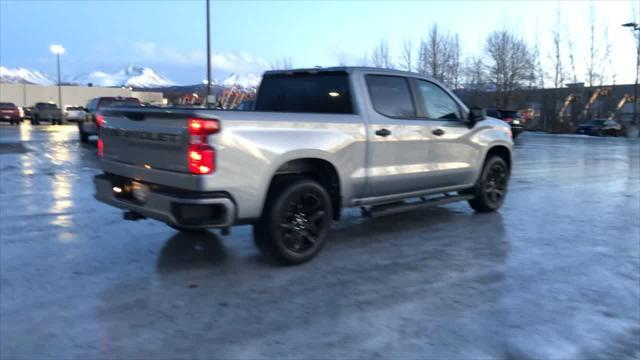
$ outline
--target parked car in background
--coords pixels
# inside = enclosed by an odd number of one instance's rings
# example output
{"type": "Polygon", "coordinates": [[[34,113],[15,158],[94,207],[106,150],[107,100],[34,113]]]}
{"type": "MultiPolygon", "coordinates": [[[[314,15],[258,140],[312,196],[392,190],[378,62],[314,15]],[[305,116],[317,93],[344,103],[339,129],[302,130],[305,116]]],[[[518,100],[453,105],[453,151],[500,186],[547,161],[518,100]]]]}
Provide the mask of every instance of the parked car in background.
{"type": "Polygon", "coordinates": [[[493,108],[489,108],[485,110],[487,115],[494,118],[500,119],[508,123],[511,127],[512,131],[512,135],[514,139],[518,137],[524,130],[524,119],[517,110],[506,110],[493,108]]]}
{"type": "Polygon", "coordinates": [[[620,136],[623,132],[623,128],[621,124],[613,120],[603,119],[597,119],[579,125],[576,130],[576,134],[582,134],[594,136],[620,136]]]}
{"type": "Polygon", "coordinates": [[[18,124],[21,122],[20,112],[18,108],[14,103],[6,102],[0,102],[0,121],[5,121],[10,123],[11,125],[18,124]]]}
{"type": "Polygon", "coordinates": [[[88,142],[90,136],[98,134],[98,129],[96,115],[99,110],[106,107],[129,106],[140,106],[140,102],[139,99],[132,97],[96,97],[87,104],[84,119],[78,122],[79,137],[81,142],[88,142]]]}
{"type": "Polygon", "coordinates": [[[53,103],[41,102],[35,104],[32,110],[31,119],[31,125],[39,125],[41,121],[49,121],[53,125],[58,124],[62,124],[63,120],[63,117],[61,109],[59,109],[57,105],[53,103]]]}
{"type": "Polygon", "coordinates": [[[24,106],[26,107],[22,107],[22,120],[29,119],[31,119],[32,113],[32,107],[28,107],[24,106]]]}
{"type": "Polygon", "coordinates": [[[65,106],[64,113],[64,117],[66,121],[73,122],[78,122],[83,121],[86,115],[86,113],[82,107],[78,106],[65,106]]]}

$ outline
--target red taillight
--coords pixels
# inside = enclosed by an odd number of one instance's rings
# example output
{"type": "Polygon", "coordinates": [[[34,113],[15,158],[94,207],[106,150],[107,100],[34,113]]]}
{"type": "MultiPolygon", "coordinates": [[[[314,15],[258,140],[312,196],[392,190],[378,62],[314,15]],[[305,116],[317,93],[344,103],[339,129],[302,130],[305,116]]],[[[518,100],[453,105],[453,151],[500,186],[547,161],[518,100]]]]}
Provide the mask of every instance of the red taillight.
{"type": "Polygon", "coordinates": [[[98,140],[97,147],[98,151],[98,155],[99,157],[103,157],[104,155],[104,143],[102,138],[99,138],[98,140]]]}
{"type": "Polygon", "coordinates": [[[188,118],[188,130],[190,137],[190,145],[188,153],[188,166],[191,173],[199,175],[210,174],[214,172],[215,168],[215,151],[211,146],[207,145],[207,136],[219,132],[220,129],[219,122],[216,120],[193,118],[188,118]]]}
{"type": "Polygon", "coordinates": [[[102,127],[102,126],[104,123],[104,119],[103,115],[100,115],[100,114],[96,116],[96,123],[98,127],[102,127]]]}
{"type": "Polygon", "coordinates": [[[190,118],[188,121],[188,127],[190,135],[207,135],[215,133],[219,131],[219,122],[216,120],[211,120],[194,118],[190,118]]]}
{"type": "Polygon", "coordinates": [[[513,120],[513,118],[505,118],[504,121],[508,123],[511,123],[513,120]]]}
{"type": "Polygon", "coordinates": [[[201,175],[206,174],[211,174],[215,169],[215,150],[208,145],[200,144],[193,144],[189,146],[188,157],[188,163],[190,173],[201,175]]]}

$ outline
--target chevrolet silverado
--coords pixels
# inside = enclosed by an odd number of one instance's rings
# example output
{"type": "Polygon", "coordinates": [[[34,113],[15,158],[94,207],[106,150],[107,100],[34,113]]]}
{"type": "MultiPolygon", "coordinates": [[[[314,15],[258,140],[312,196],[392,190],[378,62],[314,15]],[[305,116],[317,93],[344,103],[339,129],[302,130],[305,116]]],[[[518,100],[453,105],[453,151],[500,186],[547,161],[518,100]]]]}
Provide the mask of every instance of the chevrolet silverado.
{"type": "Polygon", "coordinates": [[[201,108],[124,107],[102,109],[97,116],[99,131],[98,149],[103,173],[95,177],[96,199],[125,210],[125,220],[151,218],[162,221],[181,231],[192,231],[207,228],[222,228],[225,234],[233,225],[252,224],[255,243],[262,252],[285,264],[299,264],[313,258],[325,243],[333,221],[339,220],[342,207],[361,207],[364,215],[372,217],[457,201],[467,201],[476,212],[496,211],[504,202],[513,159],[511,129],[504,121],[487,117],[482,109],[468,109],[452,92],[436,81],[418,74],[392,70],[356,67],[335,67],[265,72],[252,111],[213,110],[201,108]]]}

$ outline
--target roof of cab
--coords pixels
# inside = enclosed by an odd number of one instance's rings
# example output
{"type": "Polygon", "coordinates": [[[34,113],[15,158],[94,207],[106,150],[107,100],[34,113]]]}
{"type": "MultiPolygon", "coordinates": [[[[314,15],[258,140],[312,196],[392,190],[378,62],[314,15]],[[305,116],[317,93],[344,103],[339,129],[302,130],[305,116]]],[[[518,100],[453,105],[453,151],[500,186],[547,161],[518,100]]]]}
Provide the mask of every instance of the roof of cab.
{"type": "Polygon", "coordinates": [[[326,67],[304,68],[280,70],[270,70],[265,72],[263,76],[277,75],[282,74],[309,73],[332,72],[342,72],[351,73],[357,71],[369,71],[373,72],[418,77],[432,80],[432,78],[422,74],[400,70],[371,67],[355,66],[339,66],[337,67],[326,67]]]}

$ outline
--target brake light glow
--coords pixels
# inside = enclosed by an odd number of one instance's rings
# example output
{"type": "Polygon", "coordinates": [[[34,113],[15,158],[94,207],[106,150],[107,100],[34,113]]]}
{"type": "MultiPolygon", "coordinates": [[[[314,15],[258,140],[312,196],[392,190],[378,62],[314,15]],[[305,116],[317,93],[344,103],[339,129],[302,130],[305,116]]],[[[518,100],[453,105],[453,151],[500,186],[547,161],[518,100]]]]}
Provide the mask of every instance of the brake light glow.
{"type": "Polygon", "coordinates": [[[98,155],[99,157],[103,157],[104,155],[104,143],[102,138],[99,138],[97,143],[98,155]]]}
{"type": "Polygon", "coordinates": [[[215,150],[207,144],[207,136],[216,133],[220,131],[220,125],[218,120],[194,118],[188,118],[188,130],[190,137],[190,145],[187,158],[188,162],[189,171],[194,174],[201,175],[210,174],[214,172],[215,168],[215,150]]]}
{"type": "Polygon", "coordinates": [[[215,167],[215,150],[211,147],[207,145],[201,144],[193,144],[189,146],[188,157],[188,161],[189,171],[194,174],[202,175],[206,174],[210,174],[214,171],[215,167]]]}
{"type": "Polygon", "coordinates": [[[96,117],[96,123],[98,127],[102,127],[104,123],[104,119],[103,115],[99,114],[96,117]]]}
{"type": "Polygon", "coordinates": [[[195,118],[189,118],[188,121],[188,127],[190,135],[207,135],[215,133],[219,131],[219,122],[216,120],[201,119],[195,118]]]}

